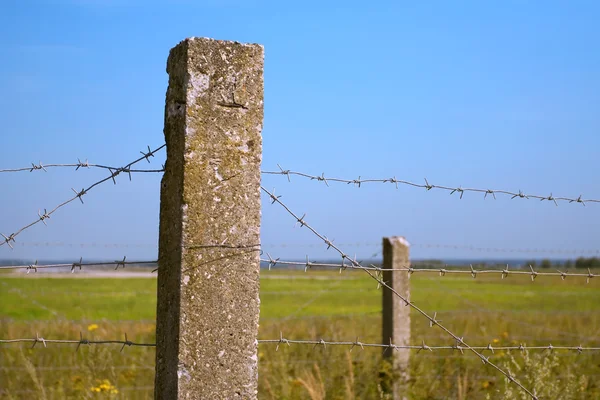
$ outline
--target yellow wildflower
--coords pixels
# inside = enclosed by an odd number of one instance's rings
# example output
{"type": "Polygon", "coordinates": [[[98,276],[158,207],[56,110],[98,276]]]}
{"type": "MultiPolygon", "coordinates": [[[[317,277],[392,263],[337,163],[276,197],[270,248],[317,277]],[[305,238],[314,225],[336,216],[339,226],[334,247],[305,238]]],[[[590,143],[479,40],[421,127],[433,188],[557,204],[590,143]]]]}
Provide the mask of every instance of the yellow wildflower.
{"type": "Polygon", "coordinates": [[[98,329],[98,325],[96,324],[91,324],[87,327],[88,331],[90,331],[91,332],[97,329],[98,329]]]}
{"type": "Polygon", "coordinates": [[[109,380],[105,379],[101,381],[98,381],[99,385],[95,387],[92,387],[90,390],[95,393],[101,393],[118,394],[118,391],[116,387],[111,384],[109,380]]]}

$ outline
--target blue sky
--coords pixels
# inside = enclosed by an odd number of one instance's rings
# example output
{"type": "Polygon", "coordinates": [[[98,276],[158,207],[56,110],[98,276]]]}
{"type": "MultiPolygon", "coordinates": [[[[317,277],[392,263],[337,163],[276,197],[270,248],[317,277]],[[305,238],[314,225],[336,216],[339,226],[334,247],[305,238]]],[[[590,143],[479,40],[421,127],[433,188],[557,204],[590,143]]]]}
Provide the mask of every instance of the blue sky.
{"type": "MultiPolygon", "coordinates": [[[[146,146],[157,147],[165,141],[162,132],[167,75],[164,69],[169,49],[186,37],[199,36],[264,44],[265,48],[265,106],[263,170],[275,170],[277,163],[291,170],[349,178],[396,178],[452,186],[492,188],[569,197],[600,198],[598,171],[600,80],[600,6],[595,2],[478,2],[310,2],[212,1],[27,0],[2,4],[0,15],[0,119],[2,123],[0,169],[25,166],[32,162],[69,163],[81,160],[119,166],[135,159],[146,146]]],[[[577,205],[502,198],[496,200],[466,193],[462,200],[445,192],[377,184],[353,187],[277,177],[263,176],[263,185],[283,195],[282,200],[349,253],[364,258],[379,250],[382,236],[403,234],[413,244],[412,257],[545,257],[544,253],[524,254],[427,247],[440,244],[493,248],[600,249],[600,204],[577,205]]],[[[0,246],[0,258],[107,258],[150,259],[155,257],[158,232],[160,175],[140,174],[99,186],[84,198],[85,204],[74,202],[53,215],[46,226],[39,224],[19,235],[14,251],[0,246]],[[60,242],[66,245],[34,245],[60,242]]],[[[52,208],[72,195],[71,187],[79,189],[105,176],[105,171],[56,170],[0,174],[0,233],[9,234],[36,218],[37,209],[52,208]]],[[[331,256],[306,229],[293,228],[294,222],[282,209],[263,200],[262,242],[266,251],[283,258],[331,256]]],[[[146,166],[157,167],[165,160],[163,151],[146,166]]]]}

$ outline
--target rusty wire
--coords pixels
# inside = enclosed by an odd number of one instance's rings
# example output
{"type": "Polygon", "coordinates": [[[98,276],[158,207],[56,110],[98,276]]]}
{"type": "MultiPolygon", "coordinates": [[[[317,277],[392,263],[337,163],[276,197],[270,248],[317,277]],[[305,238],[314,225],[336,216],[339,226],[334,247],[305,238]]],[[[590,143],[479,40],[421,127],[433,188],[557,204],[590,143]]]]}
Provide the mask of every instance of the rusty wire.
{"type": "Polygon", "coordinates": [[[330,240],[325,236],[321,234],[305,221],[306,214],[300,217],[294,213],[291,209],[280,200],[281,196],[277,196],[272,192],[261,186],[261,190],[265,192],[270,198],[272,204],[277,203],[289,213],[296,221],[300,227],[305,227],[325,243],[328,249],[333,249],[339,253],[342,259],[342,265],[346,262],[358,269],[362,270],[366,273],[378,283],[378,287],[385,287],[402,300],[406,306],[409,306],[429,320],[430,327],[437,326],[453,338],[457,344],[470,351],[480,358],[484,365],[489,365],[498,371],[515,384],[532,398],[538,400],[537,396],[518,381],[508,372],[504,370],[492,362],[477,350],[465,343],[463,339],[449,330],[436,319],[438,313],[435,313],[431,316],[383,281],[381,271],[374,271],[364,267],[360,262],[355,259],[351,258],[330,240]]]}
{"type": "Polygon", "coordinates": [[[512,199],[518,198],[523,199],[534,199],[552,201],[557,207],[559,201],[571,203],[578,203],[584,205],[587,203],[600,203],[600,199],[583,199],[581,195],[577,197],[556,197],[551,194],[546,196],[531,194],[526,194],[520,190],[518,192],[503,190],[475,188],[468,188],[430,184],[426,178],[424,179],[425,183],[421,184],[405,180],[396,179],[396,177],[381,179],[362,179],[359,175],[358,179],[346,179],[342,178],[326,177],[324,173],[321,175],[315,175],[284,169],[278,163],[279,171],[261,171],[262,174],[287,176],[288,181],[291,181],[290,176],[298,176],[312,180],[323,182],[328,186],[330,182],[350,184],[359,188],[366,183],[376,183],[393,184],[397,189],[399,184],[419,188],[423,188],[427,191],[434,189],[443,190],[451,193],[449,195],[458,194],[461,200],[465,192],[471,192],[484,194],[484,200],[490,194],[495,200],[497,195],[503,195],[508,196],[512,199]]]}
{"type": "MultiPolygon", "coordinates": [[[[111,175],[94,183],[87,188],[82,189],[79,191],[72,189],[75,194],[74,196],[60,204],[50,211],[44,210],[43,214],[38,210],[38,218],[34,221],[28,224],[7,236],[1,233],[0,234],[4,240],[0,242],[0,246],[6,244],[13,249],[12,243],[15,243],[15,237],[27,229],[41,222],[46,225],[46,220],[59,209],[78,199],[83,203],[82,197],[95,187],[107,181],[112,180],[115,185],[116,183],[115,177],[119,175],[122,172],[129,172],[131,166],[143,160],[147,160],[150,164],[150,157],[154,157],[154,154],[166,146],[165,143],[154,150],[150,150],[148,145],[148,152],[141,152],[142,156],[124,166],[125,167],[114,169],[110,169],[111,175]]],[[[131,173],[128,174],[131,181],[131,173]]]]}

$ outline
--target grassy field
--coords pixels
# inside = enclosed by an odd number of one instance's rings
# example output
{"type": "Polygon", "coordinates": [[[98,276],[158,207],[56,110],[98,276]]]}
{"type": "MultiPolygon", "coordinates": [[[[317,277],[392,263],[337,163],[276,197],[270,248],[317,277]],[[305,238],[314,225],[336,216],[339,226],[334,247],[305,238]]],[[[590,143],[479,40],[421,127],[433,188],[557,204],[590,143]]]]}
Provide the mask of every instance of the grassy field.
{"type": "MultiPolygon", "coordinates": [[[[464,277],[415,274],[411,280],[412,300],[426,311],[435,311],[443,324],[473,345],[570,345],[600,345],[600,282],[593,278],[587,285],[584,278],[556,278],[540,277],[533,283],[526,277],[464,277]]],[[[155,342],[156,279],[138,279],[12,277],[0,274],[0,338],[41,337],[57,339],[77,339],[81,332],[89,339],[123,339],[126,332],[130,341],[155,342]]],[[[83,346],[76,353],[74,346],[38,345],[33,349],[24,344],[0,345],[0,399],[152,399],[154,349],[127,347],[121,353],[119,345],[83,346]]],[[[359,272],[331,273],[273,272],[263,271],[261,281],[261,304],[260,339],[275,339],[282,332],[287,339],[316,339],[352,341],[359,337],[362,342],[381,343],[381,292],[370,278],[359,272]]],[[[276,353],[275,345],[259,345],[259,399],[383,399],[390,383],[390,368],[382,361],[380,350],[341,347],[283,346],[276,353]]],[[[518,398],[496,371],[483,365],[473,354],[444,351],[411,353],[411,394],[414,399],[518,398]]],[[[489,359],[509,369],[525,384],[548,398],[600,398],[600,358],[597,353],[553,352],[509,353],[497,351],[489,359]]],[[[430,328],[427,320],[413,312],[411,330],[414,344],[453,345],[453,341],[438,328],[430,328]]]]}

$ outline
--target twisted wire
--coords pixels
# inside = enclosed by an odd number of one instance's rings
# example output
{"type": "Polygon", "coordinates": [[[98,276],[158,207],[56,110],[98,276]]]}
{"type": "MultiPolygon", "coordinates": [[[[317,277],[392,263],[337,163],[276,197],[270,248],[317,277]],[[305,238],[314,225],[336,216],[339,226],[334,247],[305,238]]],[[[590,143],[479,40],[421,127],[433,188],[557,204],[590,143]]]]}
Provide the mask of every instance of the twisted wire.
{"type": "MultiPolygon", "coordinates": [[[[489,351],[492,355],[496,351],[546,351],[550,353],[554,351],[569,351],[579,353],[600,351],[600,346],[556,346],[551,344],[542,346],[540,345],[528,346],[524,344],[509,346],[494,346],[490,343],[486,345],[474,346],[468,346],[458,342],[454,345],[428,346],[423,339],[419,345],[402,345],[361,342],[358,337],[355,341],[329,341],[321,339],[315,340],[308,340],[286,339],[281,332],[279,339],[258,339],[258,344],[269,344],[276,345],[276,352],[281,345],[310,345],[314,347],[341,346],[350,347],[351,352],[355,347],[366,348],[376,348],[394,350],[407,349],[419,352],[424,350],[432,352],[442,350],[458,351],[463,355],[465,350],[489,351]]],[[[31,343],[34,349],[39,342],[45,347],[49,344],[57,344],[76,345],[78,350],[81,345],[94,345],[117,344],[122,346],[121,351],[127,346],[148,347],[156,347],[156,343],[141,343],[129,341],[125,332],[125,340],[91,340],[84,338],[82,332],[79,339],[45,339],[38,334],[33,338],[0,339],[0,344],[31,343]]]]}
{"type": "Polygon", "coordinates": [[[75,167],[76,172],[80,168],[84,168],[88,169],[93,168],[110,170],[111,172],[114,170],[121,170],[121,172],[130,173],[155,173],[164,172],[164,168],[158,169],[140,169],[122,168],[98,164],[90,164],[88,161],[82,162],[78,159],[78,163],[68,164],[43,164],[40,162],[37,164],[31,163],[31,167],[12,168],[0,169],[0,173],[31,172],[41,170],[47,172],[47,168],[71,168],[75,167]]]}
{"type": "Polygon", "coordinates": [[[430,327],[437,326],[453,338],[457,343],[473,353],[480,358],[484,365],[490,365],[502,374],[532,398],[538,400],[537,396],[518,381],[510,374],[492,362],[481,353],[464,342],[463,338],[456,335],[443,325],[436,319],[437,313],[431,316],[399,293],[380,278],[381,272],[369,270],[360,264],[356,259],[352,259],[333,243],[325,236],[321,234],[306,222],[305,218],[306,214],[301,217],[297,215],[286,205],[280,200],[281,196],[277,196],[273,193],[261,186],[261,190],[263,191],[271,198],[272,204],[277,203],[289,213],[297,222],[301,227],[305,227],[326,244],[328,249],[333,249],[339,253],[342,258],[342,262],[346,261],[355,267],[364,271],[373,279],[378,282],[378,287],[385,287],[402,300],[406,306],[409,306],[429,320],[430,327]]]}
{"type": "Polygon", "coordinates": [[[495,200],[497,195],[503,195],[508,196],[512,199],[518,198],[523,199],[537,199],[543,201],[551,201],[558,206],[558,202],[578,203],[584,205],[587,203],[600,203],[600,199],[583,199],[581,195],[577,197],[556,197],[551,194],[546,196],[533,194],[526,194],[520,190],[517,192],[505,190],[486,189],[478,188],[466,188],[432,184],[425,178],[425,183],[421,184],[405,180],[396,179],[396,177],[381,179],[361,179],[360,175],[357,179],[346,179],[342,178],[326,177],[324,173],[321,175],[313,175],[301,172],[283,169],[278,163],[279,171],[261,171],[262,174],[287,176],[288,181],[291,181],[290,176],[297,176],[321,182],[324,182],[328,187],[330,182],[351,184],[359,188],[366,183],[384,183],[393,184],[397,189],[399,184],[419,188],[423,188],[427,191],[434,189],[442,190],[450,192],[450,195],[457,193],[462,200],[464,193],[470,192],[484,194],[484,200],[490,194],[495,200]]]}
{"type": "MultiPolygon", "coordinates": [[[[49,212],[45,209],[43,214],[38,210],[38,218],[34,221],[28,224],[7,236],[1,233],[0,234],[4,240],[0,242],[0,246],[7,244],[9,247],[13,248],[11,242],[14,243],[17,236],[24,231],[41,222],[46,226],[46,219],[49,219],[51,215],[61,208],[78,199],[83,203],[82,197],[95,187],[107,181],[112,180],[115,185],[116,183],[115,177],[119,175],[122,172],[127,172],[131,166],[145,159],[150,163],[150,157],[154,157],[154,154],[166,146],[165,143],[154,150],[150,150],[148,146],[148,153],[142,152],[142,156],[124,166],[124,167],[113,170],[111,168],[111,175],[94,183],[86,189],[79,191],[72,189],[75,195],[57,206],[49,212]]],[[[131,181],[131,175],[129,172],[129,177],[131,181]]]]}
{"type": "Polygon", "coordinates": [[[157,260],[149,261],[127,261],[125,255],[122,260],[116,260],[112,262],[108,261],[88,262],[83,262],[83,258],[81,256],[79,262],[50,264],[38,264],[37,259],[34,264],[24,265],[4,266],[0,266],[0,270],[18,270],[22,269],[26,270],[28,275],[32,271],[36,273],[38,269],[61,268],[70,268],[72,274],[78,267],[81,272],[82,267],[98,267],[115,266],[115,270],[119,269],[119,267],[125,268],[126,265],[155,265],[159,262],[157,260]]]}
{"type": "Polygon", "coordinates": [[[310,261],[308,255],[305,262],[295,261],[284,261],[277,258],[274,259],[268,252],[266,254],[268,258],[261,258],[260,261],[267,264],[269,269],[278,265],[297,266],[304,267],[304,272],[313,267],[340,269],[340,273],[345,269],[366,270],[372,271],[379,273],[386,271],[396,271],[405,272],[410,276],[415,273],[432,273],[437,274],[441,277],[454,274],[470,274],[473,279],[478,275],[491,274],[499,275],[503,279],[510,275],[528,275],[533,282],[538,276],[559,277],[563,280],[567,277],[585,277],[587,283],[599,274],[595,274],[588,268],[586,273],[569,272],[557,270],[554,272],[537,271],[529,264],[530,271],[516,270],[510,270],[508,263],[504,269],[475,269],[471,264],[469,270],[457,268],[425,268],[414,268],[410,266],[399,268],[390,268],[390,269],[378,267],[373,264],[366,266],[357,266],[354,262],[348,263],[343,259],[341,263],[323,263],[310,261]]]}

